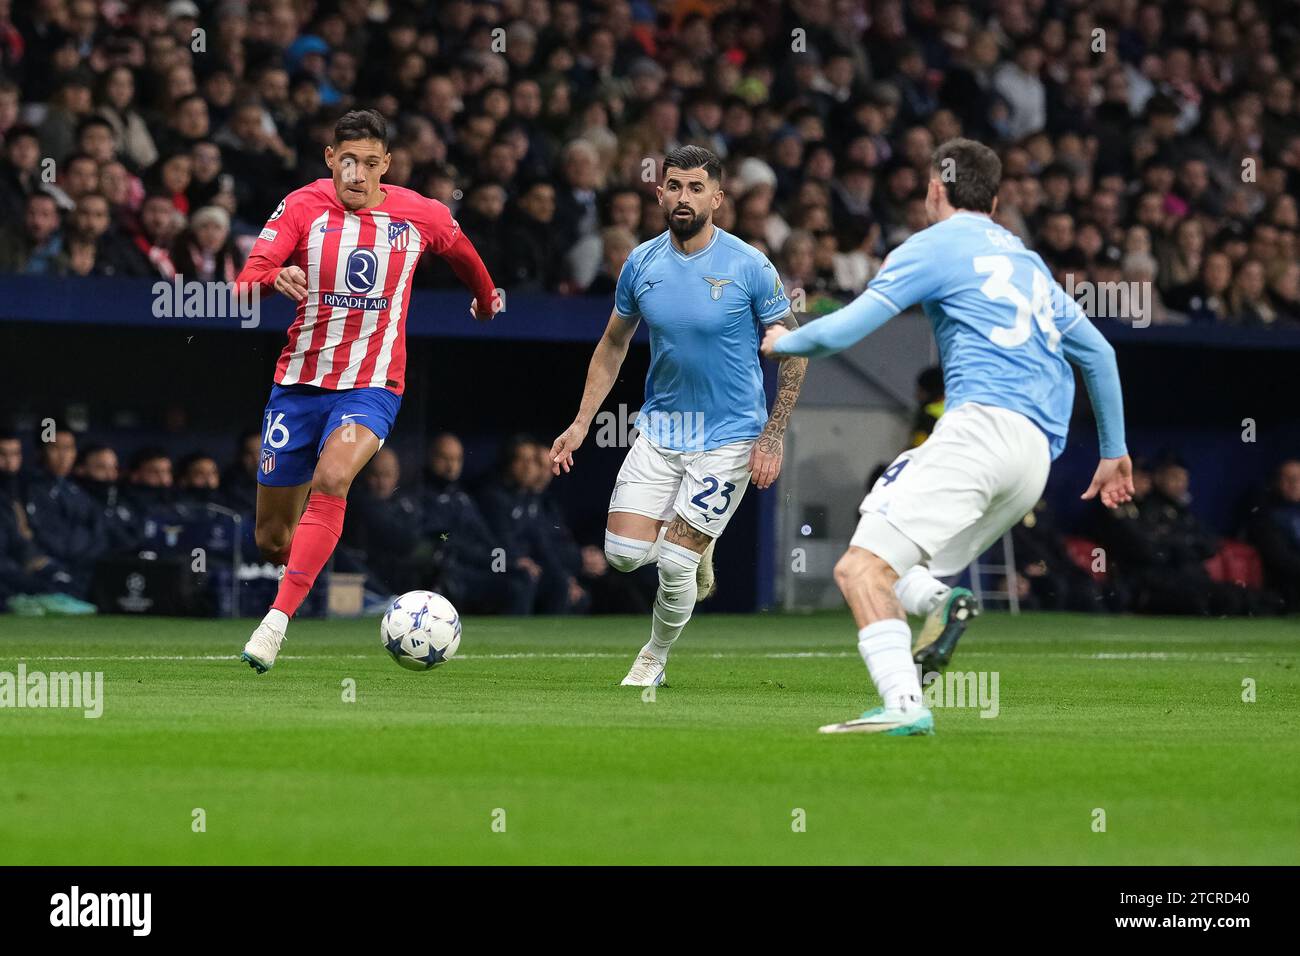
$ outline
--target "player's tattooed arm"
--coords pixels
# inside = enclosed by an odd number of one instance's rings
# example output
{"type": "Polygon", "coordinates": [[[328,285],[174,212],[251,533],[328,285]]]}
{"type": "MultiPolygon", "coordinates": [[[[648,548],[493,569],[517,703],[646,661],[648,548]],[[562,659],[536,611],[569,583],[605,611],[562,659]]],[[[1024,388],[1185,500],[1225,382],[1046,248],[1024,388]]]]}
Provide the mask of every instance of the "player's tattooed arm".
{"type": "MultiPolygon", "coordinates": [[[[779,442],[785,431],[802,386],[808,366],[808,358],[791,358],[781,362],[779,369],[777,395],[772,407],[768,422],[760,442],[764,439],[774,439],[779,442]]],[[[799,324],[793,313],[788,313],[778,323],[792,331],[798,328],[799,324]]]]}
{"type": "MultiPolygon", "coordinates": [[[[807,358],[787,358],[779,364],[777,393],[765,428],[756,443],[751,458],[751,471],[755,485],[761,489],[769,487],[776,479],[780,471],[783,452],[783,439],[791,415],[801,390],[808,366],[807,358]]],[[[793,313],[788,312],[778,323],[790,330],[798,329],[799,324],[793,313]]]]}

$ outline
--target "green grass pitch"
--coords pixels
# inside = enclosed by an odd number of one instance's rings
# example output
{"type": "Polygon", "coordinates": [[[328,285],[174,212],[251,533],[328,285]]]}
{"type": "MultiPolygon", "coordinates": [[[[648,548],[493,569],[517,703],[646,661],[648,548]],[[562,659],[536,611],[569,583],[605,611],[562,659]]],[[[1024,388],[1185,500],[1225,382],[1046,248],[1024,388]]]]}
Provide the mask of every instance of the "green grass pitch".
{"type": "Polygon", "coordinates": [[[103,671],[105,703],[99,720],[71,710],[0,709],[0,864],[435,864],[439,863],[1300,864],[1295,826],[1300,789],[1300,630],[1294,620],[1187,620],[988,614],[974,624],[952,665],[955,670],[998,672],[998,716],[985,719],[977,707],[935,709],[936,737],[818,736],[816,728],[874,704],[846,613],[810,615],[697,616],[678,643],[668,671],[670,683],[647,702],[639,689],[616,687],[647,631],[646,619],[468,619],[459,658],[426,675],[402,671],[383,653],[374,620],[296,623],[275,670],[261,677],[234,659],[253,622],[140,619],[0,619],[0,671],[103,671]],[[343,700],[348,678],[355,680],[356,702],[343,700]],[[1256,701],[1242,701],[1247,678],[1254,682],[1256,701]],[[195,832],[195,809],[203,810],[204,832],[195,832]]]}

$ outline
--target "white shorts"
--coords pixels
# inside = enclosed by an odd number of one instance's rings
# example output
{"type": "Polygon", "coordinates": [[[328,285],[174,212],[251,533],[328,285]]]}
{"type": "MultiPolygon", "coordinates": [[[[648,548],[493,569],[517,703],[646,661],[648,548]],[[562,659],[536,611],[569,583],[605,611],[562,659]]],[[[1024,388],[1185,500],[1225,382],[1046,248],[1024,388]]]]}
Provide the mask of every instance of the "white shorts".
{"type": "Polygon", "coordinates": [[[732,443],[713,449],[695,452],[674,451],[656,446],[639,433],[620,469],[610,501],[609,511],[629,512],[660,520],[669,520],[676,514],[697,530],[714,539],[720,535],[735,512],[750,481],[749,461],[755,439],[732,443]]]}
{"type": "Polygon", "coordinates": [[[850,544],[870,551],[889,563],[900,575],[919,563],[939,578],[959,573],[1029,512],[1040,498],[1051,466],[1047,436],[1027,417],[1004,408],[968,403],[941,416],[931,436],[922,445],[899,455],[870,490],[860,507],[861,519],[850,544]]]}

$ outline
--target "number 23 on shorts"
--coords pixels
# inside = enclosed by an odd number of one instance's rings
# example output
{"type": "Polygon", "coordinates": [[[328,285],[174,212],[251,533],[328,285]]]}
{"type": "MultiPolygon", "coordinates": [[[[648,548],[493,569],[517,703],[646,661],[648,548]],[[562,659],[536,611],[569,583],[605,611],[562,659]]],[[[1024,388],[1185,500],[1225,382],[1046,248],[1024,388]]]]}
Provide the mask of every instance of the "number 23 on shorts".
{"type": "Polygon", "coordinates": [[[714,476],[710,475],[703,478],[705,488],[690,499],[692,504],[704,512],[710,512],[716,515],[724,515],[731,505],[731,495],[736,489],[736,484],[729,482],[721,482],[714,476]],[[720,493],[722,500],[721,506],[710,508],[706,500],[716,493],[720,493]]]}

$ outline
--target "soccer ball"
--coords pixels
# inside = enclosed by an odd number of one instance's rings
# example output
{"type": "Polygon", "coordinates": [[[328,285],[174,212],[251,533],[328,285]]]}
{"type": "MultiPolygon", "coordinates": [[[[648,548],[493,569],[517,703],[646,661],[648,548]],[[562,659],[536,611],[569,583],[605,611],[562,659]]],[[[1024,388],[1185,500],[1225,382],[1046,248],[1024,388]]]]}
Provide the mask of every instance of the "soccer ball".
{"type": "Polygon", "coordinates": [[[443,663],[456,654],[461,638],[461,624],[457,610],[445,597],[430,591],[412,591],[398,597],[385,614],[380,624],[381,641],[388,652],[401,667],[418,671],[427,671],[443,663]]]}

